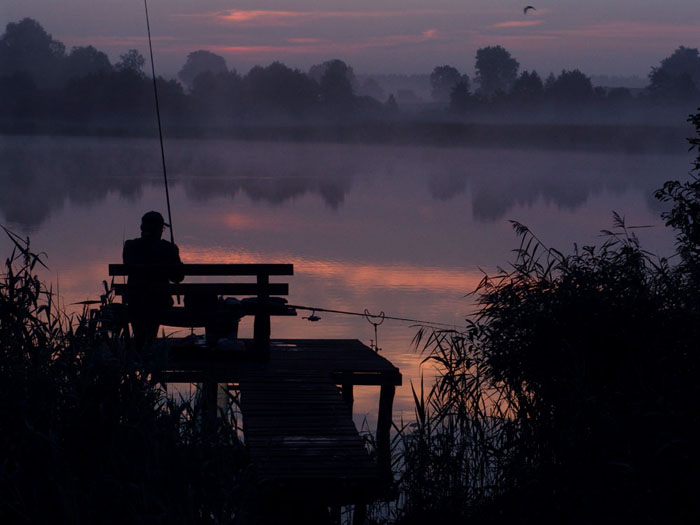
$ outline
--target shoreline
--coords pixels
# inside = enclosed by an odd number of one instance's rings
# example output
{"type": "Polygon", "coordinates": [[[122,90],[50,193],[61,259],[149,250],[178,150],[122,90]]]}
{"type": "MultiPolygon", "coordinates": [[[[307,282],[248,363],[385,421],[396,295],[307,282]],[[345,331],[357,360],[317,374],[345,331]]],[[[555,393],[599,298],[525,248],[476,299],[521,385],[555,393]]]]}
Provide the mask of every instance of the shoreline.
{"type": "MultiPolygon", "coordinates": [[[[687,152],[686,139],[692,132],[691,125],[596,124],[487,124],[481,123],[396,121],[392,122],[363,122],[339,124],[328,123],[312,124],[305,123],[282,125],[243,125],[232,127],[170,125],[165,127],[164,136],[169,139],[234,140],[238,141],[271,142],[332,143],[393,145],[416,145],[455,148],[529,149],[563,151],[616,151],[628,153],[649,152],[675,154],[687,152]]],[[[99,137],[132,138],[158,137],[156,125],[107,123],[86,125],[67,122],[15,122],[0,122],[0,135],[99,137]]]]}

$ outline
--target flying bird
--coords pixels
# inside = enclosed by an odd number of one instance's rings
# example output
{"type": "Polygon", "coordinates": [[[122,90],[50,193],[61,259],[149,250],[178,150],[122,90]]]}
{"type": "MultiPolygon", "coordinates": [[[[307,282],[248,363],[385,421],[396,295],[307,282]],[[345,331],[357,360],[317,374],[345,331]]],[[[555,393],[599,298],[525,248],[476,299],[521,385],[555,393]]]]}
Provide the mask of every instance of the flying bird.
{"type": "Polygon", "coordinates": [[[536,12],[536,8],[534,6],[530,5],[526,6],[525,6],[523,10],[524,15],[526,15],[529,10],[535,10],[536,12]]]}

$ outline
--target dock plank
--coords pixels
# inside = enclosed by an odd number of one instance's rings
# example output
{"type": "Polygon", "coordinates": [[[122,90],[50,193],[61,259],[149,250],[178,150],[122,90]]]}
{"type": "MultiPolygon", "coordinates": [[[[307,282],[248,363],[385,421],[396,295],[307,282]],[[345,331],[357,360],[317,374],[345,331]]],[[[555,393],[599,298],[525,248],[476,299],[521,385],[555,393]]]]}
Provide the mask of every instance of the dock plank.
{"type": "Polygon", "coordinates": [[[376,491],[380,482],[376,465],[370,458],[352,420],[351,412],[329,374],[308,372],[298,377],[287,375],[283,377],[273,371],[269,373],[251,373],[242,377],[240,383],[240,394],[245,439],[250,450],[252,462],[261,481],[278,485],[293,484],[306,490],[329,492],[332,486],[338,487],[334,499],[352,498],[360,491],[376,491]]]}

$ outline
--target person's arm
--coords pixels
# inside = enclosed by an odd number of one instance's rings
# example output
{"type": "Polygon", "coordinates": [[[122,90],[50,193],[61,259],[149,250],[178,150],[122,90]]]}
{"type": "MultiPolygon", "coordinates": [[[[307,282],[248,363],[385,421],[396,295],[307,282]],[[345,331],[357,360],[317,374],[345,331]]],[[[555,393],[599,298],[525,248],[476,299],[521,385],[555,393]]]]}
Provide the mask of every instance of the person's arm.
{"type": "MultiPolygon", "coordinates": [[[[179,266],[183,264],[180,258],[179,254],[179,250],[178,245],[172,244],[173,249],[172,252],[172,265],[179,266]]],[[[185,277],[184,272],[180,271],[173,271],[168,277],[171,282],[178,283],[182,281],[185,277]]]]}
{"type": "Polygon", "coordinates": [[[124,242],[122,258],[124,264],[133,264],[134,262],[133,244],[131,240],[127,240],[124,242]]]}

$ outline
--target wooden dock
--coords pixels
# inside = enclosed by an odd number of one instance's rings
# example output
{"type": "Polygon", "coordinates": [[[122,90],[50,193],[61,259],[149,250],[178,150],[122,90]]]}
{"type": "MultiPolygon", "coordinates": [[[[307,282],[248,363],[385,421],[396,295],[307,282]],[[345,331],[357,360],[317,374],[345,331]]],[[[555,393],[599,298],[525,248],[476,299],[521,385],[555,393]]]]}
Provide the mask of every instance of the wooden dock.
{"type": "MultiPolygon", "coordinates": [[[[391,411],[395,387],[402,382],[400,371],[387,360],[357,340],[273,339],[270,343],[269,359],[262,362],[246,358],[249,350],[233,351],[200,348],[181,340],[172,340],[166,367],[161,371],[163,381],[229,385],[240,390],[240,405],[242,413],[244,436],[260,486],[291,499],[307,497],[332,505],[367,503],[386,493],[391,481],[390,439],[391,411]],[[352,420],[353,389],[355,385],[375,385],[381,387],[376,438],[376,461],[371,458],[352,420]]],[[[247,347],[254,349],[253,340],[242,340],[247,347]]]]}
{"type": "MultiPolygon", "coordinates": [[[[356,505],[356,522],[361,523],[364,504],[386,494],[393,480],[391,468],[390,435],[395,388],[403,380],[397,367],[358,340],[340,339],[271,339],[270,317],[296,315],[294,308],[286,305],[287,283],[270,283],[270,277],[294,275],[291,264],[183,264],[179,265],[113,264],[108,267],[110,276],[141,277],[137,284],[114,285],[116,295],[126,297],[137,289],[136,297],[155,293],[184,294],[184,307],[173,307],[158,313],[158,324],[170,326],[205,327],[206,338],[167,339],[165,359],[153,374],[162,383],[199,383],[203,425],[210,425],[217,416],[216,401],[220,387],[239,390],[243,432],[260,488],[273,491],[275,497],[318,506],[356,505]],[[371,458],[352,420],[354,388],[358,385],[381,387],[375,438],[375,458],[371,458]],[[256,282],[165,284],[146,280],[175,274],[199,277],[254,277],[256,282]],[[254,315],[253,339],[237,339],[239,318],[254,315]],[[222,297],[229,295],[254,296],[227,304],[222,297]]],[[[118,322],[111,320],[115,331],[129,335],[126,319],[118,322]]]]}

